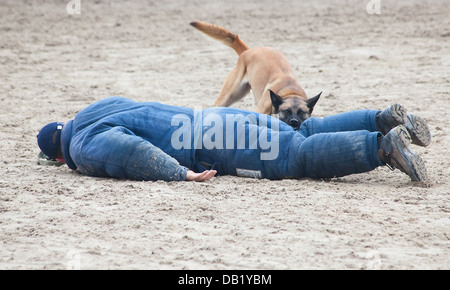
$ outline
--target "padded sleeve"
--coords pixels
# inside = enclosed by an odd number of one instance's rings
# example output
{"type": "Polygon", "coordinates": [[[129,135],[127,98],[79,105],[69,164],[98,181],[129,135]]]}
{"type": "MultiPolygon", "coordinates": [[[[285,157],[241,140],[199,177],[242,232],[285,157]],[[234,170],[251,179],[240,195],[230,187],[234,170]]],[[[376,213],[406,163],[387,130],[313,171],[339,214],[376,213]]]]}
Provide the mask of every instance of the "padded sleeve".
{"type": "Polygon", "coordinates": [[[80,157],[81,163],[77,168],[83,173],[93,176],[106,176],[123,179],[146,180],[183,181],[186,179],[187,168],[180,165],[178,161],[167,154],[162,150],[151,143],[138,136],[134,135],[131,131],[123,127],[118,126],[111,128],[93,136],[84,142],[80,157]]]}

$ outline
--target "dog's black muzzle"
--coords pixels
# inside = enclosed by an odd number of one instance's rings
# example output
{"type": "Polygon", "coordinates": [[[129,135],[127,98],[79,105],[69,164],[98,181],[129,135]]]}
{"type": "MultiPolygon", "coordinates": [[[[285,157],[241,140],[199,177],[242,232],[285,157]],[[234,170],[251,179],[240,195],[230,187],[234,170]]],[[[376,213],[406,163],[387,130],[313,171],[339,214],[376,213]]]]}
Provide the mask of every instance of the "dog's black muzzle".
{"type": "Polygon", "coordinates": [[[295,118],[291,118],[293,119],[289,120],[288,124],[296,130],[300,127],[301,123],[301,121],[295,118]]]}

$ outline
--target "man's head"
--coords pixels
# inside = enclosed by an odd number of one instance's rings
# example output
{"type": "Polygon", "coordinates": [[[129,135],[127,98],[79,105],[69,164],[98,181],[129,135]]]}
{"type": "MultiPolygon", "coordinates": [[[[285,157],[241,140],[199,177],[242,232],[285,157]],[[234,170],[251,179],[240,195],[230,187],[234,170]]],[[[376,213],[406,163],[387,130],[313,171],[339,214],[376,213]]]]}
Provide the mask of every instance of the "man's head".
{"type": "Polygon", "coordinates": [[[49,159],[56,160],[60,147],[61,141],[60,139],[63,126],[63,122],[54,122],[48,124],[41,129],[37,136],[38,145],[41,150],[49,159]]]}

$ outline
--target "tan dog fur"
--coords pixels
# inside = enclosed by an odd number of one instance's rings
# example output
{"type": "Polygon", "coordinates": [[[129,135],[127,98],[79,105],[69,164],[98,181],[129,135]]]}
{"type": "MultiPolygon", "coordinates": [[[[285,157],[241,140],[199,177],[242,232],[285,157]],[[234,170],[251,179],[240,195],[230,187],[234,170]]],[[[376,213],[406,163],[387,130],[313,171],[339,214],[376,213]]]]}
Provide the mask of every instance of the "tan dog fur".
{"type": "MultiPolygon", "coordinates": [[[[229,73],[225,80],[219,96],[215,102],[215,106],[229,106],[242,98],[251,90],[253,91],[255,102],[257,106],[256,111],[260,113],[269,114],[278,114],[279,109],[273,102],[273,98],[278,96],[282,98],[283,107],[291,107],[293,114],[301,109],[305,114],[300,123],[309,117],[315,104],[319,98],[320,94],[314,98],[308,99],[306,94],[302,87],[296,81],[291,67],[287,59],[280,51],[273,48],[265,47],[249,48],[238,36],[219,26],[203,22],[196,21],[191,23],[195,28],[233,48],[239,56],[236,67],[229,73]],[[246,83],[244,80],[245,76],[247,79],[246,83]]],[[[289,124],[288,120],[282,120],[289,124]]]]}

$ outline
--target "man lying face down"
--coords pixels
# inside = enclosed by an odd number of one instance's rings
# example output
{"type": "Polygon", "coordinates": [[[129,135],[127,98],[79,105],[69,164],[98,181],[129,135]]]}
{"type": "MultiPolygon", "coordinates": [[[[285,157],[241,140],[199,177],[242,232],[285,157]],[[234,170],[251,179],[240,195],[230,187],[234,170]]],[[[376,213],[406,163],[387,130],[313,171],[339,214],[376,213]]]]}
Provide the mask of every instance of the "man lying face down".
{"type": "Polygon", "coordinates": [[[212,108],[196,110],[153,102],[137,102],[123,97],[110,97],[94,103],[78,113],[75,118],[66,123],[54,122],[43,127],[37,136],[38,145],[48,159],[66,163],[69,168],[91,176],[138,180],[191,181],[205,181],[217,174],[273,179],[298,178],[330,178],[371,171],[379,166],[388,165],[391,169],[397,168],[409,176],[412,181],[425,181],[427,177],[426,169],[421,157],[412,151],[410,144],[425,146],[430,145],[430,133],[424,120],[417,116],[407,113],[405,108],[399,105],[391,105],[383,111],[375,110],[356,110],[320,118],[309,118],[296,130],[275,118],[262,114],[231,108],[212,108]]]}

